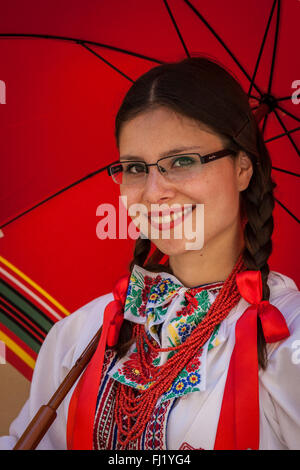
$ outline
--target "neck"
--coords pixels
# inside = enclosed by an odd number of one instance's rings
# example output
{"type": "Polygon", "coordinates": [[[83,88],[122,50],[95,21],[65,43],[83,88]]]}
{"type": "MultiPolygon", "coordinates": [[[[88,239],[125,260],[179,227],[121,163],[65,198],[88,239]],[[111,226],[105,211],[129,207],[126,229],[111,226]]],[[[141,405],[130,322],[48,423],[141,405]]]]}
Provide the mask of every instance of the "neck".
{"type": "Polygon", "coordinates": [[[170,256],[169,260],[169,264],[175,277],[181,281],[184,286],[189,287],[193,287],[205,284],[225,281],[231,273],[244,246],[244,241],[242,229],[239,225],[228,228],[227,232],[223,232],[220,236],[210,240],[200,251],[190,250],[178,255],[170,256]]]}

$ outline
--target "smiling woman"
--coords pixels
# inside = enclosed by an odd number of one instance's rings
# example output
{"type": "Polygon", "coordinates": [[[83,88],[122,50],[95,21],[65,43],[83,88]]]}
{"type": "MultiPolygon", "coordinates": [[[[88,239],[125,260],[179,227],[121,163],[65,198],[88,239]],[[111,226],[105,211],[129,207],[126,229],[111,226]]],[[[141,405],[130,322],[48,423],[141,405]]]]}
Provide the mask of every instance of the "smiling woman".
{"type": "Polygon", "coordinates": [[[145,238],[142,226],[129,267],[130,274],[120,279],[111,293],[100,297],[53,326],[41,348],[34,373],[30,397],[21,413],[11,426],[11,436],[2,438],[2,446],[12,447],[40,405],[45,403],[82,352],[103,321],[102,335],[91,362],[60,408],[56,420],[39,445],[38,449],[129,449],[133,450],[194,449],[297,449],[300,441],[299,361],[291,360],[295,343],[300,336],[300,294],[293,280],[269,269],[268,260],[272,251],[274,184],[271,177],[271,160],[244,91],[230,73],[212,60],[201,57],[193,57],[174,63],[167,63],[154,68],[139,78],[128,91],[116,117],[115,135],[121,159],[109,166],[108,173],[127,202],[129,216],[131,207],[139,205],[145,208],[144,228],[156,227],[159,236],[145,238]],[[204,245],[197,249],[187,249],[187,236],[175,237],[176,228],[189,222],[194,233],[203,233],[204,245]],[[204,218],[197,218],[198,207],[204,208],[204,218]],[[159,264],[167,256],[167,264],[159,264]],[[152,244],[157,249],[152,256],[152,244]]]}
{"type": "MultiPolygon", "coordinates": [[[[204,224],[205,229],[204,238],[205,247],[200,253],[185,249],[187,239],[183,236],[180,240],[174,237],[173,226],[169,237],[155,240],[155,244],[160,251],[169,256],[169,264],[173,272],[185,285],[190,286],[226,279],[230,272],[241,250],[241,236],[239,206],[239,193],[247,187],[252,174],[252,166],[250,160],[245,156],[232,160],[233,151],[226,150],[221,158],[201,163],[201,155],[191,154],[190,159],[195,157],[195,163],[181,167],[173,165],[171,169],[165,162],[178,157],[166,157],[158,162],[167,170],[159,172],[154,168],[149,170],[142,184],[137,180],[132,184],[121,184],[121,195],[127,197],[128,206],[138,203],[145,205],[149,213],[153,213],[151,206],[164,204],[166,208],[176,204],[183,208],[185,204],[192,206],[203,204],[205,213],[204,224]],[[203,257],[199,266],[199,256],[203,257]]],[[[223,150],[224,144],[221,138],[211,131],[204,130],[193,120],[177,114],[165,107],[161,107],[138,116],[124,125],[120,137],[120,154],[127,153],[126,149],[136,146],[144,151],[148,165],[156,161],[156,156],[161,154],[160,149],[167,147],[173,142],[189,143],[193,149],[198,141],[202,144],[202,155],[213,155],[223,150]]],[[[196,227],[196,214],[194,210],[190,214],[193,232],[201,231],[204,227],[196,227]]]]}
{"type": "MultiPolygon", "coordinates": [[[[167,156],[173,147],[175,153],[198,150],[202,156],[228,148],[233,152],[224,158],[201,165],[201,174],[195,172],[188,178],[183,178],[177,185],[153,168],[144,185],[121,185],[121,194],[128,196],[128,205],[138,201],[149,207],[154,203],[171,205],[175,203],[204,204],[204,249],[197,253],[183,249],[187,240],[159,240],[154,243],[162,253],[170,256],[167,271],[176,275],[187,287],[227,279],[241,251],[247,268],[261,271],[263,287],[263,300],[269,300],[268,276],[269,270],[267,261],[272,251],[273,212],[274,204],[273,188],[277,185],[271,180],[271,161],[244,91],[228,72],[211,60],[195,57],[178,63],[167,64],[153,68],[133,85],[127,94],[117,115],[115,133],[121,161],[137,154],[148,163],[155,163],[159,157],[167,156]],[[247,222],[243,228],[241,222],[247,222]]],[[[143,265],[150,251],[150,240],[141,238],[137,242],[131,268],[136,264],[143,265]]],[[[259,361],[263,367],[265,359],[264,339],[259,324],[259,361]]],[[[148,269],[157,270],[162,268],[148,265],[148,269]]]]}

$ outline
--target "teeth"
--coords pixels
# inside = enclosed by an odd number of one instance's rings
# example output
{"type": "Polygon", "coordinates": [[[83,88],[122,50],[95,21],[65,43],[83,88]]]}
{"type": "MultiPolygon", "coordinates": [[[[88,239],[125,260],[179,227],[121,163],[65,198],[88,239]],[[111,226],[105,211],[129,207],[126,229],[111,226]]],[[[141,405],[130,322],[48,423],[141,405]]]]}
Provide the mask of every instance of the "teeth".
{"type": "Polygon", "coordinates": [[[173,213],[170,215],[166,215],[161,217],[153,216],[151,218],[153,222],[158,223],[169,223],[178,219],[190,212],[191,212],[192,208],[185,208],[183,211],[175,213],[173,213]]]}

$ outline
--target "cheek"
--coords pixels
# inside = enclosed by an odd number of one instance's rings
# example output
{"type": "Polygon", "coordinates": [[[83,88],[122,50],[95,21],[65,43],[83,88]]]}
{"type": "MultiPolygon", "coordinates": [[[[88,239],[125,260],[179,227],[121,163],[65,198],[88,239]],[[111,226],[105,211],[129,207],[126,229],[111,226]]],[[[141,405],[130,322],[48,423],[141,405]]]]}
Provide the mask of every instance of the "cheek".
{"type": "Polygon", "coordinates": [[[181,183],[180,187],[177,187],[178,194],[185,197],[184,198],[180,197],[176,198],[182,203],[184,202],[188,203],[192,202],[193,203],[203,203],[209,192],[209,189],[211,185],[206,179],[192,178],[187,182],[181,183]]]}
{"type": "Polygon", "coordinates": [[[210,187],[206,195],[204,202],[204,213],[206,228],[210,231],[214,231],[214,229],[223,228],[232,224],[239,212],[239,192],[233,184],[232,179],[227,181],[224,181],[210,187]]]}
{"type": "Polygon", "coordinates": [[[236,187],[231,173],[225,172],[215,173],[213,178],[208,176],[203,178],[202,180],[192,180],[184,187],[184,194],[189,196],[189,199],[196,203],[204,204],[204,228],[206,233],[211,233],[216,231],[220,228],[231,224],[237,216],[239,208],[239,192],[236,187]]]}
{"type": "Polygon", "coordinates": [[[214,179],[207,177],[197,178],[191,179],[186,183],[180,187],[180,193],[184,195],[189,202],[192,201],[193,203],[213,205],[215,201],[218,196],[218,185],[214,179]]]}
{"type": "MultiPolygon", "coordinates": [[[[140,204],[141,202],[141,198],[140,191],[137,190],[133,188],[128,188],[128,187],[124,189],[120,188],[120,196],[123,196],[124,200],[125,205],[126,204],[127,211],[128,213],[130,207],[136,204],[140,204]]],[[[128,214],[128,215],[132,220],[132,217],[128,214]]]]}

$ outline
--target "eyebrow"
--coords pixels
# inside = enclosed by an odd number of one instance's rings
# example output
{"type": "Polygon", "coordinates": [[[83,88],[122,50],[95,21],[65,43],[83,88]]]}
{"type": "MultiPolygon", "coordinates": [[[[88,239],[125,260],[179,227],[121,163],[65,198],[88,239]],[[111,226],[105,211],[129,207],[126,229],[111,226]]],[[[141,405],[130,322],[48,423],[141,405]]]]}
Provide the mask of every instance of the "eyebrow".
{"type": "MultiPolygon", "coordinates": [[[[177,147],[164,152],[159,155],[159,159],[160,158],[171,155],[176,154],[180,152],[186,151],[197,150],[201,149],[201,147],[197,146],[190,147],[186,146],[181,146],[183,147],[177,147]]],[[[128,155],[124,155],[120,156],[120,160],[144,160],[142,157],[134,155],[126,154],[128,155]]]]}

